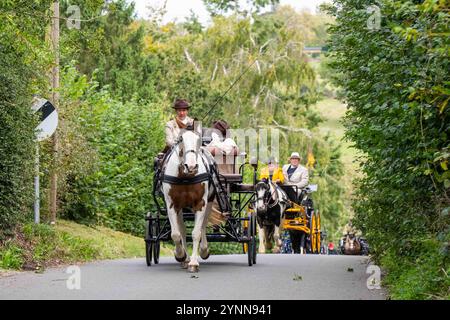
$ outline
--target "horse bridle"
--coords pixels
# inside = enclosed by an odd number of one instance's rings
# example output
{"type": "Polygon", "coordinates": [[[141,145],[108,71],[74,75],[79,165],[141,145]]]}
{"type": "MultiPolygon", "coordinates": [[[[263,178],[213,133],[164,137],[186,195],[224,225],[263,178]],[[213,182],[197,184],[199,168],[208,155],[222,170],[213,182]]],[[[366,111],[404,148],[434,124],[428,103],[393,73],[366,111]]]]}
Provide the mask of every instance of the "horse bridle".
{"type": "MultiPolygon", "coordinates": [[[[179,158],[183,158],[183,161],[181,161],[180,166],[181,167],[183,166],[186,160],[186,158],[187,154],[192,153],[197,154],[198,152],[194,149],[190,149],[186,151],[183,150],[183,148],[179,148],[179,150],[178,154],[179,158]]],[[[183,139],[181,135],[180,136],[177,142],[177,145],[181,145],[181,144],[183,141],[183,139]]],[[[197,132],[193,131],[196,135],[200,137],[200,136],[197,132]]],[[[200,150],[200,145],[199,148],[200,150]]]]}
{"type": "Polygon", "coordinates": [[[270,205],[270,201],[272,198],[273,194],[277,193],[275,187],[273,193],[270,193],[270,184],[269,186],[267,182],[268,187],[263,196],[261,197],[257,196],[256,200],[258,201],[261,200],[265,202],[263,203],[266,203],[265,200],[266,199],[268,198],[267,204],[268,208],[270,208],[274,207],[277,203],[277,202],[275,199],[272,205],[270,205]]]}

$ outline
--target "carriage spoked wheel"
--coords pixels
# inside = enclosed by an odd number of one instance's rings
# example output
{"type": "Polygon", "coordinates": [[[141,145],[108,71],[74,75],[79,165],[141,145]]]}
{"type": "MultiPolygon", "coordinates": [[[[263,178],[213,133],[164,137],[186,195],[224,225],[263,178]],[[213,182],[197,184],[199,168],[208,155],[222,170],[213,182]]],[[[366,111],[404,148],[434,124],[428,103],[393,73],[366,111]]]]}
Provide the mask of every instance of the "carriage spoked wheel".
{"type": "Polygon", "coordinates": [[[251,232],[253,244],[252,248],[252,252],[253,256],[252,259],[253,264],[256,264],[257,262],[257,247],[256,242],[257,244],[256,237],[257,223],[255,214],[252,214],[251,216],[251,220],[252,232],[251,232]]]}
{"type": "Polygon", "coordinates": [[[251,266],[253,265],[253,247],[254,243],[253,236],[249,241],[247,245],[248,245],[247,250],[248,261],[248,265],[251,266]]]}
{"type": "Polygon", "coordinates": [[[321,239],[321,234],[320,227],[321,229],[320,222],[320,214],[317,210],[316,215],[316,228],[314,232],[314,236],[316,237],[316,251],[319,255],[321,251],[321,244],[322,246],[321,239]]]}
{"type": "Polygon", "coordinates": [[[255,224],[256,220],[254,214],[250,214],[246,224],[247,224],[247,236],[249,239],[247,243],[246,244],[246,248],[248,259],[248,265],[251,266],[256,263],[256,228],[255,224]]]}
{"type": "Polygon", "coordinates": [[[146,260],[147,266],[151,266],[153,249],[153,243],[150,241],[149,241],[152,237],[151,233],[150,220],[146,220],[145,225],[145,244],[146,256],[146,260]]]}
{"type": "Polygon", "coordinates": [[[316,226],[316,218],[314,212],[312,212],[310,217],[309,226],[310,232],[309,236],[310,240],[309,246],[311,254],[312,253],[316,253],[316,236],[315,232],[316,226]]]}
{"type": "MultiPolygon", "coordinates": [[[[160,241],[158,240],[153,243],[153,260],[155,264],[159,264],[160,250],[160,241]]],[[[153,226],[153,231],[152,233],[156,238],[159,234],[159,223],[155,223],[153,226]]]]}

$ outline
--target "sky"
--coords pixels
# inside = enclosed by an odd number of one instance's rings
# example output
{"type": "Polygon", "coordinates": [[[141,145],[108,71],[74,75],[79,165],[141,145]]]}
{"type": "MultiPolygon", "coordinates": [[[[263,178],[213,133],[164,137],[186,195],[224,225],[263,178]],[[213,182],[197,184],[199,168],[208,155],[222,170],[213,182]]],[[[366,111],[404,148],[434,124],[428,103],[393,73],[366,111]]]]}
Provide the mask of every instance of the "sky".
{"type": "MultiPolygon", "coordinates": [[[[190,16],[190,8],[199,16],[199,19],[202,24],[206,24],[209,20],[209,15],[202,1],[203,0],[167,0],[167,6],[166,8],[167,12],[163,19],[163,24],[175,20],[179,22],[184,20],[185,17],[190,16]]],[[[308,10],[312,13],[314,13],[318,5],[329,0],[280,0],[280,5],[290,5],[296,9],[300,10],[304,9],[308,10]]],[[[147,8],[149,6],[155,7],[157,8],[162,6],[165,0],[128,0],[135,2],[138,17],[143,18],[147,18],[149,12],[147,8]]]]}

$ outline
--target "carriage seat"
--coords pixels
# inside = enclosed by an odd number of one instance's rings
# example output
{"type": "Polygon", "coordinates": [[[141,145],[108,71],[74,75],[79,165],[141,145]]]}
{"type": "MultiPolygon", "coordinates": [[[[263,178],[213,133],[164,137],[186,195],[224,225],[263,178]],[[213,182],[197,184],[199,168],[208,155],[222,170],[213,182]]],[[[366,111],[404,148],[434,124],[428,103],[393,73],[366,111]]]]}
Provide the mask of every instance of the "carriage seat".
{"type": "Polygon", "coordinates": [[[220,174],[219,172],[219,179],[221,182],[234,183],[242,183],[243,179],[242,175],[233,173],[234,174],[220,174]]]}
{"type": "MultiPolygon", "coordinates": [[[[215,156],[217,152],[218,153],[221,152],[219,148],[213,147],[215,148],[210,148],[208,149],[213,156],[215,156]]],[[[238,150],[237,148],[233,148],[233,149],[232,153],[231,153],[227,155],[223,155],[224,157],[231,156],[236,157],[239,153],[238,154],[238,150]]]]}
{"type": "Polygon", "coordinates": [[[254,186],[253,184],[249,184],[237,183],[232,185],[231,192],[249,192],[254,191],[254,186]]]}

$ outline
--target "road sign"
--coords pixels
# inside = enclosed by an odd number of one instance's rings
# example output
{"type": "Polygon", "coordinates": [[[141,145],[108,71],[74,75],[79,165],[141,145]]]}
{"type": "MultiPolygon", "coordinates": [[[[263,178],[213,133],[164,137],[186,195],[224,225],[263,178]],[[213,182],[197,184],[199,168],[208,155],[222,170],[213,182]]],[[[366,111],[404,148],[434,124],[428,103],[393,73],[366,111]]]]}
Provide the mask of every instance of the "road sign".
{"type": "Polygon", "coordinates": [[[40,113],[40,122],[36,129],[36,135],[37,141],[41,141],[46,139],[52,135],[55,131],[57,127],[58,123],[58,116],[57,112],[55,108],[48,100],[40,98],[35,98],[32,107],[32,111],[36,113],[36,112],[40,113]]]}
{"type": "Polygon", "coordinates": [[[39,125],[35,128],[36,134],[36,147],[35,170],[35,176],[34,180],[35,190],[34,213],[35,217],[35,223],[40,223],[40,196],[39,161],[39,144],[38,142],[46,139],[52,135],[55,131],[57,127],[58,123],[58,116],[57,112],[55,108],[48,100],[37,97],[35,97],[31,108],[34,113],[40,113],[40,121],[39,125]]]}

